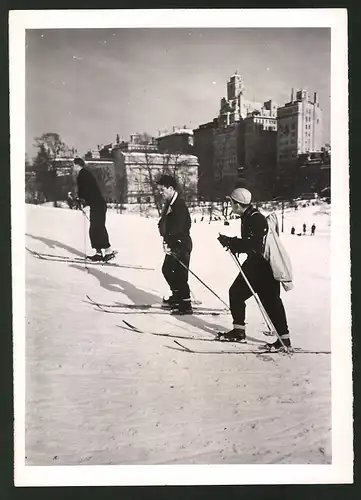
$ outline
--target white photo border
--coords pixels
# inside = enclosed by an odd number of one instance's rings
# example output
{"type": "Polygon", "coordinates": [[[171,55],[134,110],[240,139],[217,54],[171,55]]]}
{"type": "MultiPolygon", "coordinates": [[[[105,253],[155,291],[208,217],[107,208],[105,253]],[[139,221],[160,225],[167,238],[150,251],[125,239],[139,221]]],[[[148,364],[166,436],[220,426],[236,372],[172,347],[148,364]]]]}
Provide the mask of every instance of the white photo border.
{"type": "Polygon", "coordinates": [[[353,483],[353,422],[350,260],[348,121],[348,68],[347,9],[191,9],[148,10],[81,10],[11,11],[9,17],[11,170],[11,218],[12,262],[17,264],[12,266],[13,306],[14,386],[14,474],[16,486],[188,485],[311,484],[353,483]],[[25,157],[25,30],[30,29],[93,28],[123,28],[135,28],[216,28],[258,28],[323,27],[331,29],[331,138],[332,151],[331,264],[331,335],[332,357],[332,465],[230,465],[74,466],[25,466],[25,212],[24,193],[25,187],[23,166],[25,157]]]}

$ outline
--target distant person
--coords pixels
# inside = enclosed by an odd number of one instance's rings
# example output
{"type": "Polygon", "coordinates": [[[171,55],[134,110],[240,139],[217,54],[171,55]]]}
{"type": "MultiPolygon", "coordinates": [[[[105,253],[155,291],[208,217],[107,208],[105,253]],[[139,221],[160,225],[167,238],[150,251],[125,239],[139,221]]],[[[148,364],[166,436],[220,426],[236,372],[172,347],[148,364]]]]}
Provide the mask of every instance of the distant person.
{"type": "Polygon", "coordinates": [[[303,227],[303,235],[306,235],[306,225],[304,222],[303,227]]]}
{"type": "Polygon", "coordinates": [[[172,294],[168,299],[163,299],[163,306],[172,310],[172,314],[191,314],[193,313],[188,282],[188,271],[192,246],[192,241],[190,236],[191,218],[187,207],[184,200],[179,195],[175,178],[169,175],[162,175],[157,182],[160,193],[165,202],[160,219],[158,223],[159,232],[163,239],[163,245],[165,253],[165,257],[162,268],[163,275],[171,290],[172,294]]]}
{"type": "Polygon", "coordinates": [[[223,202],[222,200],[222,215],[224,219],[227,219],[228,213],[228,200],[224,200],[223,202]]]}
{"type": "Polygon", "coordinates": [[[313,223],[311,227],[311,236],[314,236],[315,235],[316,225],[313,223]]]}
{"type": "Polygon", "coordinates": [[[90,221],[89,234],[91,245],[95,250],[95,254],[88,258],[93,261],[102,261],[106,262],[115,257],[116,253],[111,247],[109,240],[108,233],[105,225],[107,206],[96,180],[90,171],[86,169],[84,160],[80,158],[75,158],[73,162],[73,170],[77,175],[78,198],[83,206],[90,206],[90,221]],[[104,256],[102,251],[104,248],[104,256]]]}
{"type": "Polygon", "coordinates": [[[210,224],[212,220],[216,220],[215,219],[215,218],[213,219],[213,217],[214,206],[212,202],[211,201],[208,208],[209,216],[209,221],[208,223],[210,224]]]}
{"type": "Polygon", "coordinates": [[[294,235],[295,233],[295,228],[296,227],[292,226],[291,231],[291,235],[294,235]]]}

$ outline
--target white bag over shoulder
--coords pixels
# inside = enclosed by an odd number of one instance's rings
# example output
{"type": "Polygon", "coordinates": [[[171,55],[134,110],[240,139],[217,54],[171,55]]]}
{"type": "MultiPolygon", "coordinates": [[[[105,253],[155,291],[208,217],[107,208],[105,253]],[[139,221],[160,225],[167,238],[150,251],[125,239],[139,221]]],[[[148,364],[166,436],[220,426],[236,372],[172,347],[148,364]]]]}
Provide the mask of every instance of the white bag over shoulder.
{"type": "Polygon", "coordinates": [[[293,275],[291,262],[287,252],[282,243],[279,237],[279,228],[277,216],[273,211],[271,214],[267,216],[268,230],[265,240],[263,255],[265,259],[269,261],[275,279],[281,283],[286,292],[293,289],[293,275]]]}

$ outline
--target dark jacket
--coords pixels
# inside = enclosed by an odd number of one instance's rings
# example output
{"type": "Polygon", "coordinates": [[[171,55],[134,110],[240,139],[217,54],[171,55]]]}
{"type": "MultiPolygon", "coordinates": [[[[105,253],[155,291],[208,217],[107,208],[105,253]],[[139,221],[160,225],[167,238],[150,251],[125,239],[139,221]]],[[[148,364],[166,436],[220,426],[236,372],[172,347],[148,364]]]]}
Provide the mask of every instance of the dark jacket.
{"type": "Polygon", "coordinates": [[[84,168],[82,168],[79,173],[77,178],[78,198],[85,201],[85,206],[88,205],[91,207],[97,206],[101,206],[105,204],[105,202],[100,190],[99,186],[96,180],[90,171],[84,168]]]}
{"type": "Polygon", "coordinates": [[[165,243],[169,246],[172,251],[181,250],[191,250],[191,243],[190,234],[191,220],[189,211],[183,199],[178,196],[172,205],[168,202],[165,206],[158,224],[160,234],[163,238],[165,243]]]}
{"type": "Polygon", "coordinates": [[[241,232],[242,238],[236,238],[236,244],[237,252],[242,253],[247,253],[249,257],[253,255],[261,256],[263,252],[265,239],[268,229],[268,224],[266,219],[257,209],[250,205],[242,215],[241,218],[241,232]]]}

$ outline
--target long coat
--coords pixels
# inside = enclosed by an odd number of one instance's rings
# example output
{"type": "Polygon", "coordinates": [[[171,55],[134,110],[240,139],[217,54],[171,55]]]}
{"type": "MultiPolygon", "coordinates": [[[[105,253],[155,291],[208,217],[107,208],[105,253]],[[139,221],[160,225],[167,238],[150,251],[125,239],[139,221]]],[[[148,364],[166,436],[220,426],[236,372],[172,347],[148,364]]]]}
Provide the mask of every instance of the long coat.
{"type": "Polygon", "coordinates": [[[91,207],[102,206],[106,203],[105,202],[100,190],[99,186],[96,180],[90,171],[84,168],[82,168],[79,173],[77,178],[78,198],[84,200],[85,204],[91,207]]]}

